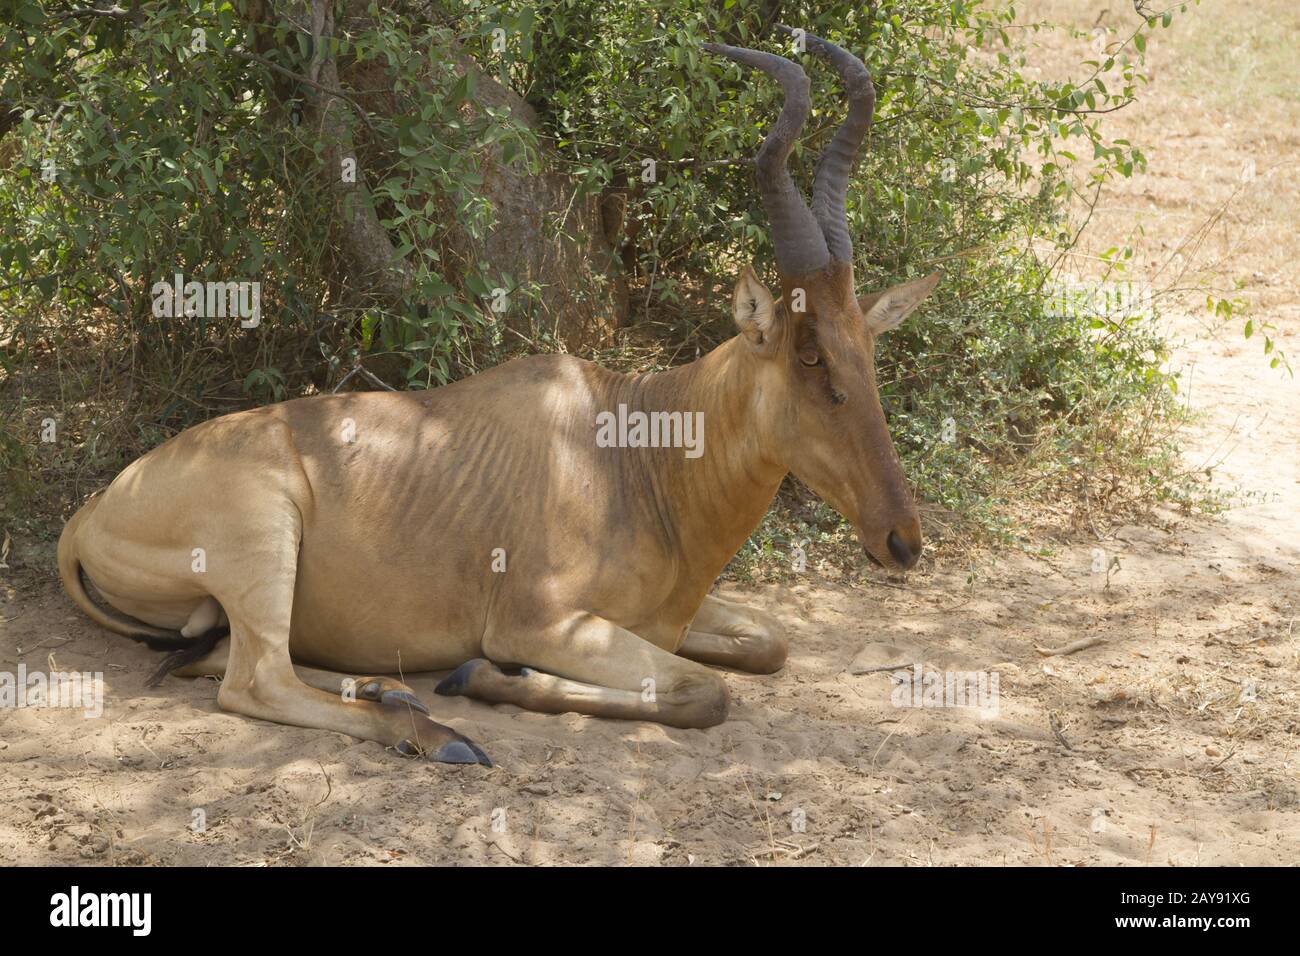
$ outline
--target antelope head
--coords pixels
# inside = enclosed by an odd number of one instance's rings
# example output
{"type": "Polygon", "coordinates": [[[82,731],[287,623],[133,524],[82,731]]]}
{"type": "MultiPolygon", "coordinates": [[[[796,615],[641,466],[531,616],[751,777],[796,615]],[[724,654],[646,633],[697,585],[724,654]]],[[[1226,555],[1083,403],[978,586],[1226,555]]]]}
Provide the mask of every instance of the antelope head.
{"type": "Polygon", "coordinates": [[[937,285],[939,274],[859,297],[855,292],[846,205],[848,179],[873,115],[875,95],[871,77],[861,60],[832,43],[806,34],[806,49],[828,61],[838,72],[848,100],[847,117],[823,151],[816,166],[811,205],[804,203],[787,169],[787,159],[810,110],[809,79],[800,65],[775,54],[718,44],[705,44],[703,48],[770,75],[783,86],[784,100],[780,115],[760,146],[755,163],[761,199],[769,219],[782,293],[776,300],[748,265],[738,278],[733,299],[734,318],[748,348],[742,350],[752,369],[760,435],[756,436],[772,456],[853,524],[863,548],[876,563],[905,570],[914,566],[924,548],[917,511],[890,436],[877,389],[874,356],[876,337],[897,326],[937,285]]]}

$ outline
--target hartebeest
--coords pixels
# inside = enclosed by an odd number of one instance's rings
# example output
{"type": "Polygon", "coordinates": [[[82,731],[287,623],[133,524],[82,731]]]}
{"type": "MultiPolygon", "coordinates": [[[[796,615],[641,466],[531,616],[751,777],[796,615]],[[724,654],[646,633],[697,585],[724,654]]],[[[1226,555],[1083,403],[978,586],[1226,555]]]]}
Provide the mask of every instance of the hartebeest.
{"type": "Polygon", "coordinates": [[[917,513],[887,430],[873,369],[875,337],[898,324],[936,285],[937,275],[855,298],[845,200],[847,181],[874,109],[874,88],[863,62],[835,45],[807,35],[807,48],[836,67],[847,93],[849,115],[819,158],[810,208],[798,195],[785,164],[810,109],[808,77],[799,65],[779,55],[711,43],[705,49],[765,72],[783,86],[784,106],[756,156],[757,180],[770,223],[783,296],[777,301],[747,266],[735,285],[732,307],[739,334],[693,363],[658,374],[620,375],[570,356],[523,358],[434,391],[315,396],[221,417],[193,427],[134,462],[69,520],[57,549],[62,581],[74,603],[105,629],[176,651],[177,674],[223,676],[217,699],[223,709],[282,723],[330,729],[446,762],[489,762],[479,747],[430,718],[427,706],[402,682],[374,675],[456,668],[436,691],[532,708],[704,728],[725,720],[729,702],[726,681],[705,663],[767,674],[783,666],[787,644],[777,624],[759,612],[708,595],[714,580],[762,518],[786,473],[793,472],[852,523],[868,555],[887,568],[911,569],[923,549],[917,513]],[[623,434],[638,412],[655,428],[691,417],[706,429],[694,451],[623,434]],[[624,445],[597,437],[616,412],[624,445]],[[89,599],[82,574],[88,575],[111,610],[89,599]]]}

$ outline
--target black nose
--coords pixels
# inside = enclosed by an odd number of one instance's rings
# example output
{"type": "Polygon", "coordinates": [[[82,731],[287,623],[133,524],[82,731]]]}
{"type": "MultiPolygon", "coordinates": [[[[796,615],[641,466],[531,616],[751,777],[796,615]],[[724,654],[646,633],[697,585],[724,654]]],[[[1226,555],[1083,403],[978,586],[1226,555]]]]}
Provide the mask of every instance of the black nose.
{"type": "Polygon", "coordinates": [[[890,554],[899,565],[906,570],[912,568],[920,558],[920,550],[913,553],[908,546],[900,537],[896,531],[891,531],[887,539],[887,544],[890,554]]]}

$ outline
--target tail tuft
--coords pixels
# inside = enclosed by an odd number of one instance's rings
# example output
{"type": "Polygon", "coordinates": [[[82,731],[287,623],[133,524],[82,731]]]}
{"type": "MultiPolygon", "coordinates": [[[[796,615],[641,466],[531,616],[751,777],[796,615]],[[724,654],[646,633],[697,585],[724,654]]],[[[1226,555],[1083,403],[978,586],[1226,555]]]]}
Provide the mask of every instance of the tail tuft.
{"type": "Polygon", "coordinates": [[[220,626],[194,638],[180,638],[184,646],[167,655],[158,667],[145,682],[146,687],[158,686],[170,672],[201,659],[214,649],[218,643],[231,633],[228,626],[220,626]]]}

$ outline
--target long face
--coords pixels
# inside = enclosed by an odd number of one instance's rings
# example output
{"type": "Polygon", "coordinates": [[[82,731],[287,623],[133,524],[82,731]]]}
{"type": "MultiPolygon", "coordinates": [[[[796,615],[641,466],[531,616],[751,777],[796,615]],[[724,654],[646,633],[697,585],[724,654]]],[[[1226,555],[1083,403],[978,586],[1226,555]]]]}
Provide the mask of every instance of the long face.
{"type": "Polygon", "coordinates": [[[832,42],[778,24],[777,31],[802,38],[804,49],[836,69],[848,103],[845,119],[821,152],[815,172],[811,205],[804,202],[785,166],[811,110],[809,77],[796,62],[774,54],[722,44],[704,44],[704,49],[771,76],[783,87],[783,106],[755,158],[756,182],[770,222],[772,244],[783,281],[783,299],[777,304],[749,267],[740,276],[733,303],[736,320],[753,351],[759,423],[773,455],[854,524],[866,552],[880,564],[906,570],[917,562],[923,546],[916,511],[888,432],[875,383],[874,350],[876,337],[899,323],[936,285],[937,274],[859,300],[852,289],[853,253],[846,198],[855,159],[873,119],[876,93],[864,61],[832,42]]]}
{"type": "Polygon", "coordinates": [[[876,338],[899,323],[937,284],[938,275],[859,298],[853,294],[850,268],[841,264],[803,281],[786,281],[783,298],[777,303],[748,268],[740,277],[733,303],[738,325],[749,342],[759,393],[760,426],[774,455],[803,482],[853,524],[868,555],[882,566],[905,570],[915,565],[923,549],[922,537],[915,505],[888,431],[877,388],[874,361],[876,338]]]}

